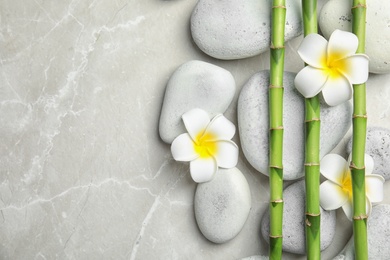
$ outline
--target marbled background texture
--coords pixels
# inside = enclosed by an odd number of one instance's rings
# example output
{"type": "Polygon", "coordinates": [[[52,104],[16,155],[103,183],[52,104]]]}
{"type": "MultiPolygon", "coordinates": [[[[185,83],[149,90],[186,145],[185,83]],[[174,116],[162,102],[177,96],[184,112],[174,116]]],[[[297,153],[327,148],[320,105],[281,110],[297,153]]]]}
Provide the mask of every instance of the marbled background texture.
{"type": "MultiPolygon", "coordinates": [[[[243,172],[251,187],[252,207],[249,217],[241,233],[230,242],[220,245],[209,242],[201,234],[194,219],[193,204],[195,184],[189,176],[188,165],[177,163],[172,159],[169,146],[161,141],[158,135],[158,122],[166,83],[173,72],[181,63],[196,59],[209,62],[229,70],[235,78],[237,85],[235,98],[225,115],[236,124],[237,97],[242,86],[256,71],[269,68],[269,53],[241,60],[220,61],[203,54],[192,41],[189,28],[189,19],[197,0],[113,0],[64,0],[60,1],[38,0],[0,0],[0,259],[235,259],[257,254],[267,255],[268,246],[260,234],[260,220],[268,204],[268,178],[255,171],[241,153],[238,168],[243,172]]],[[[390,128],[390,75],[371,75],[367,85],[369,125],[390,128]]],[[[331,258],[344,247],[352,232],[349,222],[339,209],[337,233],[334,241],[323,254],[324,259],[331,258]]],[[[286,44],[286,70],[296,72],[303,67],[295,50],[301,41],[301,37],[286,44]]],[[[304,257],[285,254],[285,259],[304,259],[304,257]]],[[[319,8],[327,1],[321,0],[319,8]]],[[[239,143],[237,134],[233,140],[239,143]]]]}

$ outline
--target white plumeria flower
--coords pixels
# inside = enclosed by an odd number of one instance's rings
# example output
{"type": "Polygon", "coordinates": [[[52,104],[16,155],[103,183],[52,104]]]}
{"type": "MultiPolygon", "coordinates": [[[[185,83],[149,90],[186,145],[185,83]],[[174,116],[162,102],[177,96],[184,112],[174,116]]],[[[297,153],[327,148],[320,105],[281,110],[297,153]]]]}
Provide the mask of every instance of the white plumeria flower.
{"type": "Polygon", "coordinates": [[[238,146],[231,140],[235,133],[235,126],[221,114],[217,115],[210,121],[209,115],[203,110],[195,108],[183,114],[182,119],[188,132],[180,135],[172,141],[171,150],[173,157],[176,161],[190,161],[190,170],[191,176],[194,181],[199,183],[209,181],[213,178],[219,167],[226,168],[231,168],[236,166],[238,159],[238,146]]]}
{"type": "MultiPolygon", "coordinates": [[[[348,162],[342,157],[336,154],[328,154],[321,159],[320,168],[321,174],[328,179],[320,185],[320,205],[326,210],[333,210],[341,207],[349,219],[352,220],[353,214],[352,186],[351,172],[349,166],[351,162],[348,162]]],[[[382,176],[372,173],[374,166],[374,162],[371,156],[365,154],[365,175],[366,197],[366,211],[369,216],[372,208],[372,203],[383,201],[383,184],[385,180],[382,176]]]]}
{"type": "Polygon", "coordinates": [[[299,72],[295,79],[295,85],[298,90],[305,98],[309,98],[313,97],[322,91],[322,94],[326,103],[331,106],[335,106],[351,99],[353,95],[353,91],[352,84],[361,84],[367,81],[368,77],[368,57],[364,54],[355,54],[358,47],[358,39],[355,34],[348,32],[339,30],[335,30],[330,37],[329,42],[324,38],[317,34],[310,34],[305,37],[298,49],[298,53],[304,62],[308,65],[299,72]]]}

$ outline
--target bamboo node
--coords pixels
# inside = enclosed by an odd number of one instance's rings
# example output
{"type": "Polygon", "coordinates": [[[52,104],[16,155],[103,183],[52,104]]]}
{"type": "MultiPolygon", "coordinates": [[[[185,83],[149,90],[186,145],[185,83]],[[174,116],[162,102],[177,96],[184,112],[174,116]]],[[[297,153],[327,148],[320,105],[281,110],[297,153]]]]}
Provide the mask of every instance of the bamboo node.
{"type": "Polygon", "coordinates": [[[283,166],[273,165],[269,165],[269,169],[270,168],[280,169],[283,170],[283,166]]]}
{"type": "Polygon", "coordinates": [[[283,199],[278,199],[271,201],[271,203],[283,203],[284,202],[283,199]]]}
{"type": "Polygon", "coordinates": [[[320,122],[321,121],[320,118],[313,118],[309,120],[305,120],[305,123],[313,122],[317,121],[320,122]]]}
{"type": "Polygon", "coordinates": [[[282,130],[285,128],[282,126],[278,126],[276,127],[270,128],[270,131],[277,130],[282,130]]]}
{"type": "Polygon", "coordinates": [[[357,216],[355,216],[352,218],[355,220],[364,220],[368,218],[369,217],[365,214],[357,216]]]}
{"type": "Polygon", "coordinates": [[[284,49],[286,47],[284,46],[275,46],[272,44],[271,43],[270,49],[276,50],[280,49],[284,49]]]}
{"type": "Polygon", "coordinates": [[[353,114],[353,118],[352,116],[353,120],[355,118],[367,118],[367,114],[361,115],[353,114]]]}
{"type": "Polygon", "coordinates": [[[320,166],[320,164],[318,163],[312,162],[308,162],[310,163],[304,163],[304,166],[310,167],[311,166],[320,166]]]}
{"type": "Polygon", "coordinates": [[[286,6],[282,5],[274,5],[276,6],[272,6],[272,8],[281,8],[286,9],[286,6]]]}
{"type": "Polygon", "coordinates": [[[358,4],[352,7],[351,9],[362,8],[367,8],[366,4],[360,4],[362,3],[358,4]]]}
{"type": "Polygon", "coordinates": [[[269,88],[271,89],[274,88],[283,88],[281,89],[285,88],[282,86],[278,86],[270,84],[269,88]]]}
{"type": "Polygon", "coordinates": [[[350,167],[351,171],[352,169],[359,170],[364,170],[365,168],[365,166],[361,167],[357,167],[353,162],[351,162],[350,167]]]}
{"type": "Polygon", "coordinates": [[[306,212],[305,215],[307,216],[316,217],[322,215],[319,213],[310,213],[306,212]]]}
{"type": "Polygon", "coordinates": [[[281,235],[269,235],[269,237],[275,239],[284,237],[281,235]]]}

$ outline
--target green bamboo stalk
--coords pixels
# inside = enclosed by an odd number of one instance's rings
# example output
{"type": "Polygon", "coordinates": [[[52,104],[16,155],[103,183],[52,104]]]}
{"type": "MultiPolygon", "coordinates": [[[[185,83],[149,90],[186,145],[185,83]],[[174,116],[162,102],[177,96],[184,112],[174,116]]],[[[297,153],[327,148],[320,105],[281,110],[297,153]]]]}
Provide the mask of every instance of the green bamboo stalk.
{"type": "Polygon", "coordinates": [[[286,13],[285,0],[272,0],[272,19],[270,59],[270,86],[269,93],[270,147],[270,234],[270,259],[282,259],[282,235],[283,213],[283,165],[282,161],[283,147],[283,96],[284,52],[285,54],[284,41],[285,21],[286,13]]]}
{"type": "MultiPolygon", "coordinates": [[[[353,127],[352,160],[350,167],[352,176],[353,210],[353,223],[355,252],[355,259],[359,260],[368,259],[367,232],[366,198],[365,189],[365,167],[364,160],[366,137],[367,120],[366,105],[366,85],[364,84],[353,85],[354,90],[353,101],[354,106],[353,117],[353,127]]],[[[356,34],[359,40],[359,43],[357,53],[365,53],[366,0],[354,0],[352,10],[353,19],[352,28],[352,32],[356,34]]]]}
{"type": "MultiPolygon", "coordinates": [[[[320,169],[319,165],[320,161],[320,156],[319,152],[320,146],[320,104],[319,97],[318,95],[314,97],[305,99],[305,107],[306,113],[305,117],[306,129],[305,156],[305,177],[306,199],[306,247],[307,259],[312,260],[319,259],[321,258],[320,249],[320,214],[319,197],[320,175],[320,169]]],[[[309,34],[318,32],[317,25],[317,0],[302,0],[302,5],[304,29],[304,35],[307,36],[309,34]]]]}

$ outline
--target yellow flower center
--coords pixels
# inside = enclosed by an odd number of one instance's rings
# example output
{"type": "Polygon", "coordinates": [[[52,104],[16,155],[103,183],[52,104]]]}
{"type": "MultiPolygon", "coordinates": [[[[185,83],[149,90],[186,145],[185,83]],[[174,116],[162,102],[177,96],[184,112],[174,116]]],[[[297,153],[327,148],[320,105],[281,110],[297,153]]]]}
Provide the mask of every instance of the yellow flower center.
{"type": "Polygon", "coordinates": [[[341,184],[342,188],[345,192],[347,192],[349,197],[352,197],[352,183],[351,174],[349,170],[348,171],[344,173],[344,176],[341,184]]]}
{"type": "Polygon", "coordinates": [[[211,133],[204,133],[204,131],[201,131],[196,137],[196,139],[194,145],[194,149],[198,155],[202,158],[208,158],[215,155],[217,152],[217,146],[216,142],[211,140],[215,140],[215,136],[211,133]]]}
{"type": "Polygon", "coordinates": [[[323,69],[324,67],[325,71],[329,77],[334,78],[340,77],[340,73],[345,72],[348,70],[348,63],[344,60],[346,59],[342,59],[343,55],[340,53],[331,53],[328,57],[324,56],[322,59],[323,69]]]}

